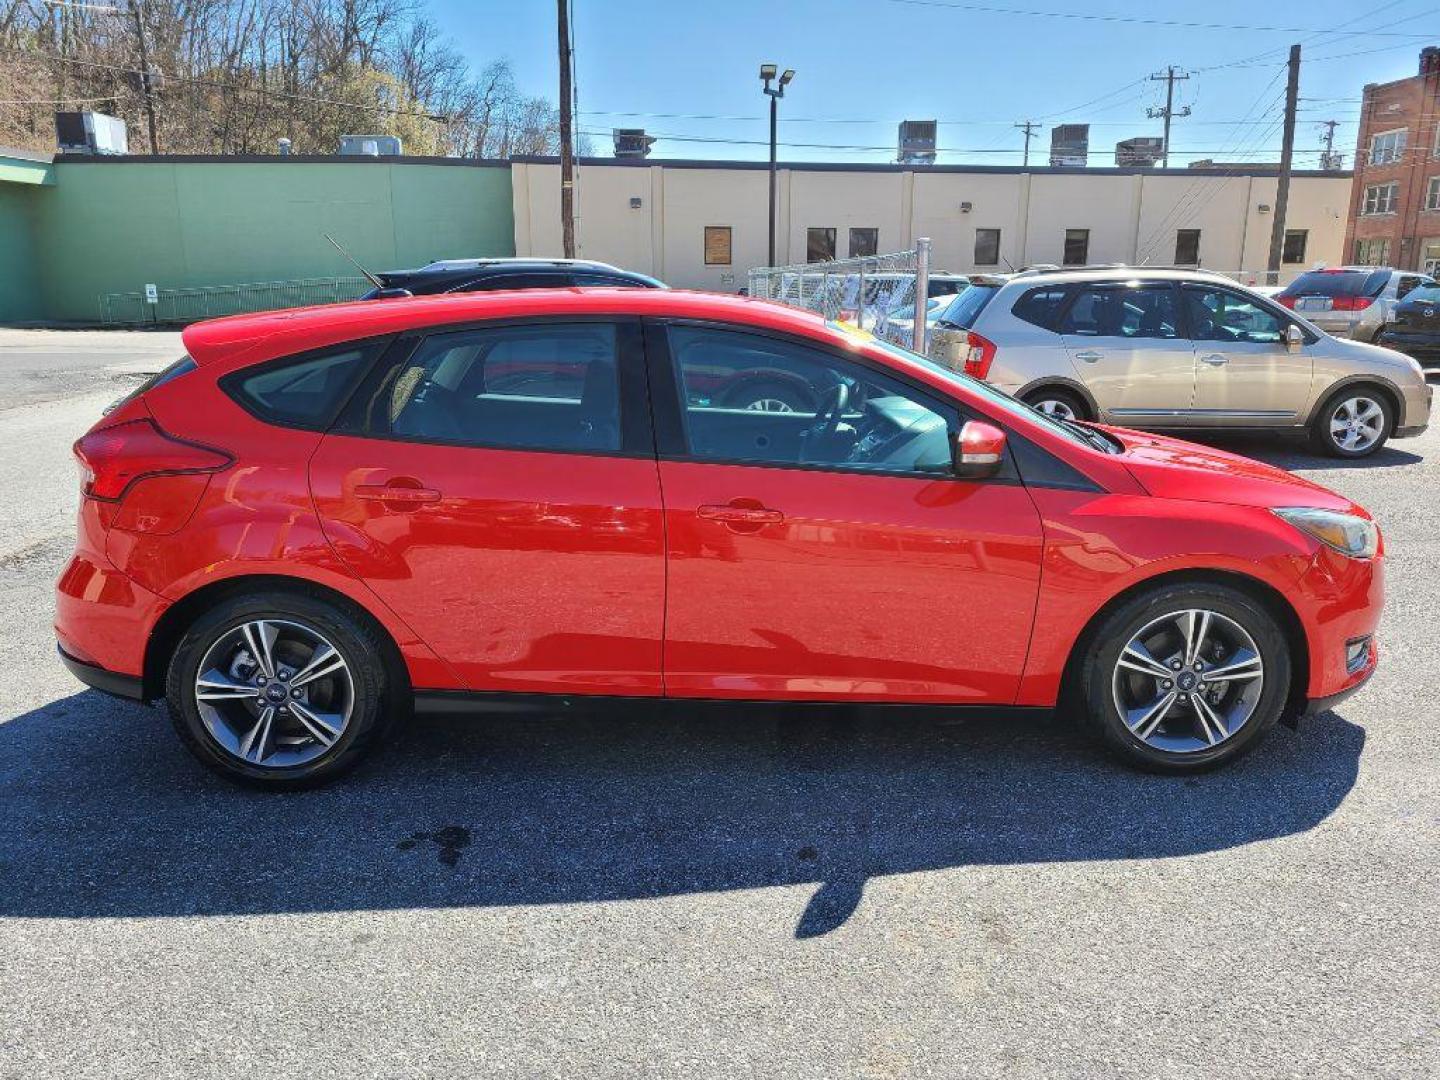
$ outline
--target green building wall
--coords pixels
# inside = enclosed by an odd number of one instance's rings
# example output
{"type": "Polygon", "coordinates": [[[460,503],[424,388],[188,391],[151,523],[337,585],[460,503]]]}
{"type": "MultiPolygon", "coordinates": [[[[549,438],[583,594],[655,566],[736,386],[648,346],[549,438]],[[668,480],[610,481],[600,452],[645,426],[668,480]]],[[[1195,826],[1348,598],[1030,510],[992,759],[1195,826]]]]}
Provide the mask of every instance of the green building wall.
{"type": "Polygon", "coordinates": [[[54,190],[24,184],[0,183],[0,323],[41,319],[41,292],[34,231],[35,203],[54,190]]]}
{"type": "Polygon", "coordinates": [[[148,282],[163,290],[357,274],[323,237],[328,232],[369,270],[414,267],[432,259],[510,255],[515,252],[509,163],[448,161],[443,159],[351,160],[293,158],[237,159],[160,158],[62,159],[55,161],[53,186],[28,188],[18,201],[0,189],[0,227],[10,225],[9,214],[31,223],[31,248],[0,239],[0,274],[15,262],[39,259],[39,288],[0,308],[0,319],[28,318],[80,322],[99,321],[101,294],[141,292],[148,282]]]}

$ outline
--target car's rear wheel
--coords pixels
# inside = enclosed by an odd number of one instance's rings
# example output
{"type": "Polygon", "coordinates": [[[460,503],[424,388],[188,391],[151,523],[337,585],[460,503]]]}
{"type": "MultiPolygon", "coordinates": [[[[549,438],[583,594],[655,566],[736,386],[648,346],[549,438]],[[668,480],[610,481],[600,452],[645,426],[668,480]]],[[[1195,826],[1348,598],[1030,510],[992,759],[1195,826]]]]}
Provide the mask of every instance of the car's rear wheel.
{"type": "Polygon", "coordinates": [[[381,643],[374,630],[344,610],[316,597],[286,592],[270,592],[224,600],[198,619],[181,638],[168,667],[166,693],[170,716],[182,740],[203,764],[229,779],[254,786],[280,788],[311,786],[329,781],[355,765],[374,744],[389,720],[391,684],[381,643]]]}
{"type": "Polygon", "coordinates": [[[1247,594],[1224,585],[1186,584],[1159,587],[1135,597],[1110,614],[1091,636],[1081,670],[1081,692],[1089,726],[1115,754],[1130,763],[1153,771],[1188,772],[1212,768],[1236,759],[1254,747],[1277,722],[1288,700],[1292,665],[1288,641],[1272,614],[1247,594]]]}
{"type": "Polygon", "coordinates": [[[1364,386],[1343,389],[1331,397],[1316,415],[1310,430],[1311,441],[1317,451],[1340,458],[1361,458],[1377,452],[1389,438],[1395,426],[1393,410],[1385,394],[1364,386]]]}
{"type": "Polygon", "coordinates": [[[1042,388],[1026,395],[1023,400],[1041,413],[1058,420],[1073,420],[1082,421],[1091,419],[1090,411],[1077,393],[1058,388],[1042,388]]]}

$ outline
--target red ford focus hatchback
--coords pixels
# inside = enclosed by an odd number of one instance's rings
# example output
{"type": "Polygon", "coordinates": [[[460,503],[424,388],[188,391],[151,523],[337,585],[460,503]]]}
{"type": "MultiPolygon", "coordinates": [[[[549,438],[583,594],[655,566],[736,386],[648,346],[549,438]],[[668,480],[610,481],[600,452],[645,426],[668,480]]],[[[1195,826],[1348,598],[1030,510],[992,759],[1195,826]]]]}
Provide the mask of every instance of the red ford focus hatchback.
{"type": "Polygon", "coordinates": [[[1373,673],[1382,587],[1380,535],[1366,512],[1343,497],[1272,467],[1172,439],[1049,419],[976,381],[798,311],[742,298],[665,291],[561,290],[399,300],[233,318],[192,326],[183,336],[189,355],[124,400],[75,445],[84,478],[77,550],[59,582],[56,627],[63,661],[86,684],[141,701],[165,697],[179,735],[203,763],[232,778],[276,787],[315,783],[353,766],[410,709],[446,711],[606,697],[1067,708],[1129,762],[1163,771],[1209,768],[1249,751],[1280,718],[1333,704],[1373,673]]]}

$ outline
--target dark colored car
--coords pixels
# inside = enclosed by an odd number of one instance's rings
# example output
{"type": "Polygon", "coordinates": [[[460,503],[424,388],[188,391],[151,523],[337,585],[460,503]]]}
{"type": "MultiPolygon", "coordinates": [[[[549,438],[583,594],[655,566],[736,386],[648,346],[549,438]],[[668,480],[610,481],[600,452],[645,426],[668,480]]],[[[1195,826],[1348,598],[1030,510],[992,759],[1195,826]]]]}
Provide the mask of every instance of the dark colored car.
{"type": "Polygon", "coordinates": [[[1378,340],[1380,344],[1406,353],[1427,366],[1440,366],[1440,286],[1431,285],[1418,288],[1409,293],[1394,309],[1394,321],[1386,326],[1378,340]]]}
{"type": "Polygon", "coordinates": [[[365,294],[361,299],[370,299],[466,292],[569,287],[612,287],[667,288],[663,283],[653,278],[604,263],[584,260],[513,258],[435,261],[417,269],[382,272],[375,275],[384,285],[365,294]]]}

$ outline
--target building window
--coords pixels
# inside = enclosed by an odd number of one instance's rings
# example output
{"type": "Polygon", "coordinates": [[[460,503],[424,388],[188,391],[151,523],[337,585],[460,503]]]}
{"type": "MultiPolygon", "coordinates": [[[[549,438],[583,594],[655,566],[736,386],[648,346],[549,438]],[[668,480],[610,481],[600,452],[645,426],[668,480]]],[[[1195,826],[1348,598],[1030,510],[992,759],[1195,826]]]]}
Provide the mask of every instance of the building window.
{"type": "Polygon", "coordinates": [[[1397,162],[1402,158],[1406,147],[1407,129],[1404,128],[1373,134],[1370,141],[1369,158],[1369,165],[1379,165],[1397,162]]]}
{"type": "Polygon", "coordinates": [[[728,226],[705,226],[704,231],[704,265],[732,265],[732,228],[728,226]]]}
{"type": "Polygon", "coordinates": [[[1179,266],[1198,266],[1200,262],[1199,253],[1201,230],[1197,229],[1181,229],[1176,232],[1175,264],[1179,266]]]}
{"type": "Polygon", "coordinates": [[[1373,238],[1369,239],[1357,239],[1355,243],[1355,261],[1356,265],[1384,266],[1389,264],[1390,252],[1390,240],[1386,238],[1373,238]]]}
{"type": "Polygon", "coordinates": [[[1289,264],[1302,264],[1305,260],[1308,237],[1308,230],[1285,230],[1282,255],[1282,262],[1289,264]]]}
{"type": "Polygon", "coordinates": [[[833,261],[836,257],[836,228],[819,228],[813,227],[807,229],[807,249],[806,262],[811,263],[833,261]]]}
{"type": "Polygon", "coordinates": [[[975,230],[974,257],[974,264],[978,266],[991,266],[998,265],[1000,261],[1000,250],[1001,230],[992,228],[980,228],[975,230]]]}
{"type": "Polygon", "coordinates": [[[849,257],[858,257],[873,256],[878,253],[878,228],[849,228],[849,257]]]}
{"type": "Polygon", "coordinates": [[[1393,181],[1388,183],[1372,185],[1365,187],[1361,213],[1366,215],[1395,213],[1398,202],[1398,182],[1393,181]]]}
{"type": "Polygon", "coordinates": [[[1085,265],[1088,261],[1089,229],[1067,229],[1065,233],[1063,260],[1063,265],[1085,265]]]}
{"type": "Polygon", "coordinates": [[[1440,176],[1429,178],[1424,209],[1428,211],[1433,211],[1440,210],[1440,176]]]}

